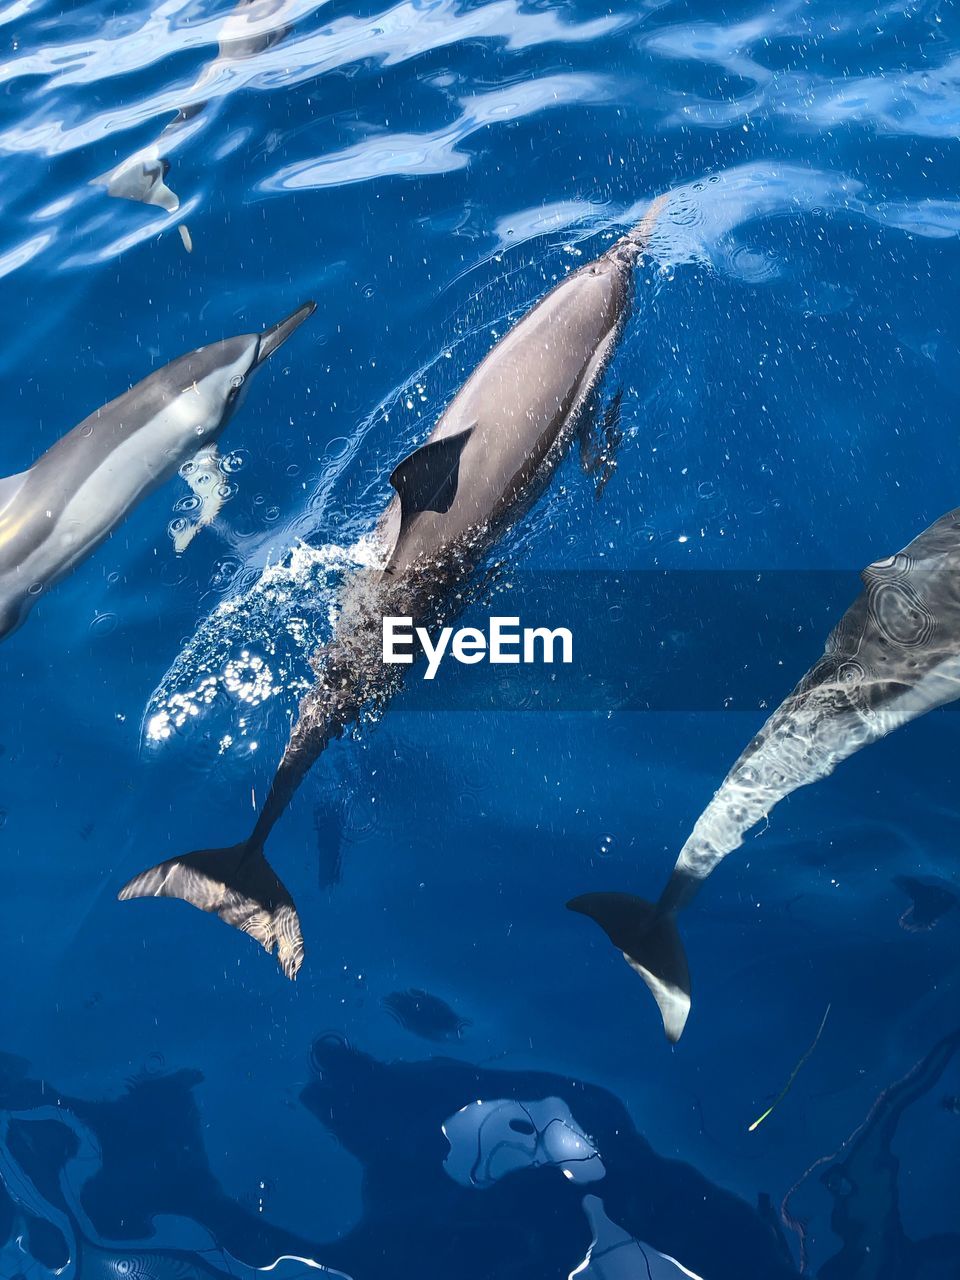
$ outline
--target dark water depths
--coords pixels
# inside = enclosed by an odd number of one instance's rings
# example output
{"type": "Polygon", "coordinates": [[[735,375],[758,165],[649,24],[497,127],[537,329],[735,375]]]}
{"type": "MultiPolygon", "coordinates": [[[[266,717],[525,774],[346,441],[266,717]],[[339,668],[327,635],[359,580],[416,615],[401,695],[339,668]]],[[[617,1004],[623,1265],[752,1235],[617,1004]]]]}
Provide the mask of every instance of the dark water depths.
{"type": "Polygon", "coordinates": [[[784,805],[710,881],[685,925],[696,1003],[682,1043],[666,1045],[650,998],[597,931],[562,908],[573,894],[606,887],[653,895],[732,760],[819,652],[863,565],[895,551],[958,502],[960,16],[950,3],[521,3],[283,4],[261,27],[289,29],[252,56],[219,44],[229,4],[64,4],[14,0],[0,8],[0,372],[6,409],[0,473],[16,474],[87,414],[181,351],[269,324],[310,296],[319,314],[263,372],[225,438],[233,497],[180,558],[168,533],[188,491],[177,481],[148,500],[1,648],[0,854],[5,918],[0,937],[0,1280],[309,1276],[327,1267],[358,1280],[546,1280],[575,1272],[592,1280],[771,1280],[800,1272],[843,1280],[959,1278],[958,716],[947,708],[909,726],[784,805]],[[619,466],[599,501],[572,456],[506,549],[532,620],[562,626],[567,603],[603,679],[580,667],[555,696],[463,669],[409,687],[377,725],[330,748],[277,833],[270,855],[299,904],[310,955],[294,986],[247,940],[179,904],[116,904],[119,885],[158,857],[236,839],[264,795],[342,574],[357,562],[386,492],[385,478],[504,329],[566,271],[599,251],[660,192],[670,192],[604,394],[623,388],[619,466]],[[178,212],[112,199],[93,180],[154,141],[182,107],[187,118],[164,141],[178,212]],[[829,1004],[823,1035],[786,1096],[752,1133],[815,1035],[829,1004]]]}

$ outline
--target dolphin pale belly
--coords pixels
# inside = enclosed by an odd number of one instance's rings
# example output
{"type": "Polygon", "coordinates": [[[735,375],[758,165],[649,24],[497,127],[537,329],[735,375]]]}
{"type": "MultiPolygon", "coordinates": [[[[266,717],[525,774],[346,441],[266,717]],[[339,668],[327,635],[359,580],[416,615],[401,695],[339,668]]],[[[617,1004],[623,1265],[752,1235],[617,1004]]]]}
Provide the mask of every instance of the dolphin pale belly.
{"type": "Polygon", "coordinates": [[[251,376],[315,309],[309,302],[264,333],[238,336],[198,349],[167,364],[94,413],[58,441],[25,472],[0,480],[0,639],[18,627],[40,595],[62,579],[101,544],[141,499],[171,478],[189,460],[198,455],[208,461],[217,440],[243,398],[251,376]]]}
{"type": "Polygon", "coordinates": [[[251,935],[277,957],[284,974],[293,979],[302,964],[303,940],[293,900],[263,856],[264,842],[320,753],[365,711],[382,706],[399,686],[401,668],[382,663],[382,617],[409,616],[428,627],[448,618],[463,605],[463,588],[481,555],[542,491],[583,417],[623,329],[633,297],[633,270],[660,206],[656,201],[643,222],[600,257],[566,277],[512,328],[479,365],[438,420],[427,441],[394,469],[390,479],[395,492],[376,526],[381,567],[359,573],[346,585],[332,642],[313,661],[316,682],[300,703],[298,718],[254,830],[246,842],[226,849],[203,850],[164,862],[129,881],[119,898],[178,896],[251,935]]]}
{"type": "Polygon", "coordinates": [[[677,912],[688,904],[704,880],[725,856],[742,845],[745,834],[792,791],[828,776],[842,760],[924,713],[960,697],[960,507],[946,514],[895,556],[872,564],[860,574],[866,587],[830,634],[823,656],[770,717],[738,759],[685,842],[665,890],[656,905],[624,893],[589,893],[571,901],[567,906],[596,920],[657,999],[668,1038],[676,1042],[682,1033],[690,1009],[690,985],[686,959],[676,923],[677,912]]]}

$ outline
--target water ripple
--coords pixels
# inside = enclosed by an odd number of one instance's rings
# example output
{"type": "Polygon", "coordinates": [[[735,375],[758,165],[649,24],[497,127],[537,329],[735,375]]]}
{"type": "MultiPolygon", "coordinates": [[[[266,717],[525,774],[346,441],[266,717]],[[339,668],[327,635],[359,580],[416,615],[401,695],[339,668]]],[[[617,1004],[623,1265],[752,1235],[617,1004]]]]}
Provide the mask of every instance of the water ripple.
{"type": "Polygon", "coordinates": [[[914,69],[885,69],[873,75],[858,77],[825,77],[804,72],[768,73],[757,91],[722,102],[686,96],[676,112],[675,121],[724,128],[751,118],[781,118],[803,132],[821,134],[846,126],[858,126],[880,134],[952,139],[960,132],[960,57],[952,54],[941,63],[914,69]]]}
{"type": "MultiPolygon", "coordinates": [[[[406,0],[372,19],[339,19],[313,33],[289,40],[242,62],[220,58],[189,85],[167,84],[150,96],[131,102],[125,98],[116,108],[69,121],[63,108],[44,109],[0,133],[0,151],[55,155],[99,141],[103,137],[200,102],[209,102],[244,89],[289,87],[366,60],[388,68],[469,39],[503,40],[515,52],[540,44],[593,40],[626,26],[632,19],[613,15],[582,23],[566,22],[553,11],[524,11],[517,0],[498,0],[478,8],[464,8],[446,0],[426,6],[406,0]]],[[[49,77],[36,96],[61,91],[73,85],[90,85],[140,70],[163,58],[215,42],[223,34],[220,22],[209,21],[190,31],[176,27],[167,20],[183,7],[184,0],[159,8],[138,31],[120,38],[45,49],[41,53],[14,58],[0,68],[0,84],[32,75],[49,77]]],[[[316,4],[292,6],[281,18],[288,25],[316,4]]],[[[275,15],[268,21],[272,28],[279,20],[275,15]]]]}
{"type": "Polygon", "coordinates": [[[469,158],[459,150],[459,144],[488,125],[509,123],[550,108],[607,101],[615,95],[612,79],[573,73],[522,82],[508,88],[460,100],[464,111],[451,125],[423,134],[400,133],[369,137],[363,142],[339,152],[284,168],[260,186],[265,192],[341,185],[390,175],[436,173],[467,166],[469,158]]]}

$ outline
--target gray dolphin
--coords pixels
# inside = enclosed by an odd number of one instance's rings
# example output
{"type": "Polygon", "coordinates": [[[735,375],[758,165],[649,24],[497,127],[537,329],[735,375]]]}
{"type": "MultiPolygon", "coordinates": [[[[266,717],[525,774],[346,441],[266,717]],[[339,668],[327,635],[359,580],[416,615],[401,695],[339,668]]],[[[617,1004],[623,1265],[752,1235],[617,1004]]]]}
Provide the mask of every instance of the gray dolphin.
{"type": "Polygon", "coordinates": [[[315,310],[311,301],[265,332],[234,337],[198,349],[167,364],[94,413],[58,441],[26,471],[0,480],[0,640],[19,626],[41,593],[58,582],[100,545],[142,498],[174,476],[182,465],[199,454],[208,460],[219,436],[242,400],[251,375],[315,310]]]}
{"type": "Polygon", "coordinates": [[[960,697],[960,507],[943,516],[899,553],[871,565],[860,574],[866,587],[830,634],[822,657],[770,717],[738,759],[685,842],[665,890],[656,905],[625,893],[588,893],[569,902],[569,908],[595,919],[650,989],[659,1006],[668,1040],[678,1041],[690,1010],[690,981],[686,957],[676,923],[677,912],[688,905],[707,876],[781,800],[800,787],[827,777],[842,760],[924,713],[960,697]]]}
{"type": "Polygon", "coordinates": [[[411,616],[421,625],[434,625],[463,605],[462,589],[482,553],[543,490],[584,415],[623,330],[633,297],[633,271],[663,200],[655,201],[643,221],[601,256],[564,278],[495,345],[440,417],[426,442],[396,467],[390,477],[395,493],[376,526],[381,567],[358,573],[346,587],[332,643],[312,660],[317,681],[301,702],[296,723],[253,832],[242,844],[175,857],[135,877],[120,891],[119,898],[179,897],[250,935],[277,958],[284,975],[294,978],[302,963],[303,939],[293,900],[264,857],[263,845],[312,765],[330,742],[368,710],[382,706],[399,686],[401,667],[383,665],[382,617],[411,616]]]}

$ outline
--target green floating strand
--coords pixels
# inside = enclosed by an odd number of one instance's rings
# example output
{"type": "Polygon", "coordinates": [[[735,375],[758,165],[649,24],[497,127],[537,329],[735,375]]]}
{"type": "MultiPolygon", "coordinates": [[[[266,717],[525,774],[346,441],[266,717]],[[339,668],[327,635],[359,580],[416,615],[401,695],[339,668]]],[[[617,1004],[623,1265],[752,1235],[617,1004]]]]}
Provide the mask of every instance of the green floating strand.
{"type": "Polygon", "coordinates": [[[801,1069],[815,1050],[823,1033],[832,1005],[828,1003],[817,1033],[813,1041],[798,1061],[781,1092],[772,1103],[748,1128],[748,1132],[754,1132],[780,1103],[789,1091],[801,1069]]]}

